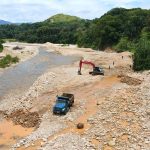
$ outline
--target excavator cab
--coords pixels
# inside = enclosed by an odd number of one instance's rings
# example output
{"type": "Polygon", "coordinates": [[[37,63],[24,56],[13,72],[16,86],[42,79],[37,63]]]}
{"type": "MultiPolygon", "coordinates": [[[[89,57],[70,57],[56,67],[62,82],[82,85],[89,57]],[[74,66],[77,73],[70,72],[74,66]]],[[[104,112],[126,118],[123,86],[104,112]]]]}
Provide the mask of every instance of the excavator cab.
{"type": "Polygon", "coordinates": [[[104,70],[100,67],[94,67],[92,72],[89,72],[89,74],[96,75],[104,75],[104,70]]]}

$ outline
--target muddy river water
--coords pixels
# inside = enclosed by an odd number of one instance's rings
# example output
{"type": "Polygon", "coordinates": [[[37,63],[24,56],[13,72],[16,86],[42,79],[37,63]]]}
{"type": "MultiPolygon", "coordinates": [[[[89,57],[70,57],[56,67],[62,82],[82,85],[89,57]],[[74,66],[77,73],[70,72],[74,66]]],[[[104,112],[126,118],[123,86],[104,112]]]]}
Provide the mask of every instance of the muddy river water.
{"type": "Polygon", "coordinates": [[[2,100],[3,96],[4,96],[10,93],[17,94],[18,90],[20,92],[26,90],[34,83],[36,79],[50,68],[62,65],[65,65],[70,64],[78,60],[80,58],[76,56],[62,56],[62,55],[51,52],[47,52],[42,46],[39,50],[39,54],[32,58],[15,66],[5,70],[1,75],[0,73],[0,100],[2,100]]]}

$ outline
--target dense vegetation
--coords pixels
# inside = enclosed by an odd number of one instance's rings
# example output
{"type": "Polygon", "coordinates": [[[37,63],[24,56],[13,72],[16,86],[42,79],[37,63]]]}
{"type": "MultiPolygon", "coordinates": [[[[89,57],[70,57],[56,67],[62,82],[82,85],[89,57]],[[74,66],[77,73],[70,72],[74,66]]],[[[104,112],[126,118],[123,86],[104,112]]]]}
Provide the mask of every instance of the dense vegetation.
{"type": "Polygon", "coordinates": [[[84,35],[81,43],[78,43],[82,46],[84,46],[88,45],[89,47],[89,42],[90,42],[91,47],[95,48],[96,49],[104,49],[108,47],[110,47],[117,46],[121,51],[125,49],[124,48],[128,49],[128,47],[131,43],[129,42],[137,42],[137,41],[140,37],[143,29],[149,27],[150,19],[150,11],[148,10],[136,9],[132,9],[116,8],[111,10],[102,16],[101,18],[93,20],[89,27],[82,33],[80,33],[84,35]],[[88,37],[92,37],[90,41],[89,41],[87,41],[87,35],[88,37]],[[122,48],[122,44],[124,44],[127,42],[128,45],[124,45],[122,48]]]}
{"type": "Polygon", "coordinates": [[[10,66],[11,64],[19,62],[19,58],[17,57],[13,57],[10,55],[6,55],[5,57],[0,60],[0,68],[4,68],[10,66]]]}
{"type": "Polygon", "coordinates": [[[3,50],[3,45],[1,45],[5,42],[2,40],[0,40],[0,54],[3,50]]]}
{"type": "Polygon", "coordinates": [[[0,26],[0,38],[12,38],[21,41],[42,43],[47,42],[59,43],[68,44],[78,44],[79,47],[90,47],[97,50],[103,50],[109,47],[114,49],[118,52],[126,51],[127,50],[135,53],[134,58],[134,70],[141,70],[150,69],[150,45],[150,10],[144,10],[139,8],[133,9],[116,8],[109,11],[100,18],[95,19],[90,21],[91,20],[84,20],[77,17],[60,14],[52,17],[43,22],[36,23],[32,24],[10,25],[0,26]]]}
{"type": "Polygon", "coordinates": [[[0,26],[0,37],[6,39],[10,39],[10,38],[31,43],[43,43],[48,42],[57,43],[61,43],[68,44],[68,43],[72,44],[76,44],[78,36],[78,29],[83,27],[85,23],[85,21],[77,17],[66,15],[60,14],[52,17],[43,22],[33,23],[34,24],[29,24],[13,25],[15,24],[8,25],[4,25],[0,26]]]}
{"type": "Polygon", "coordinates": [[[136,51],[134,55],[134,70],[138,70],[137,71],[150,69],[150,34],[146,34],[148,33],[145,34],[141,36],[143,37],[140,38],[138,43],[137,44],[135,50],[136,48],[136,51]]]}

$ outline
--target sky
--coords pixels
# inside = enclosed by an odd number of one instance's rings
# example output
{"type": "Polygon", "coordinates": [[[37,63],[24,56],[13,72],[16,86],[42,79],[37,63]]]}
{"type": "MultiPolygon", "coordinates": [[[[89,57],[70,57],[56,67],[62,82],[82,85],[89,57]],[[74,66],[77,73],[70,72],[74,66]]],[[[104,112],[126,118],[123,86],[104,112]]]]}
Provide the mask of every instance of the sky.
{"type": "Polygon", "coordinates": [[[32,22],[36,22],[45,20],[51,16],[60,13],[76,16],[86,19],[91,19],[98,18],[111,9],[116,7],[133,8],[139,8],[150,9],[150,0],[0,0],[0,19],[3,20],[9,21],[15,23],[32,22]]]}

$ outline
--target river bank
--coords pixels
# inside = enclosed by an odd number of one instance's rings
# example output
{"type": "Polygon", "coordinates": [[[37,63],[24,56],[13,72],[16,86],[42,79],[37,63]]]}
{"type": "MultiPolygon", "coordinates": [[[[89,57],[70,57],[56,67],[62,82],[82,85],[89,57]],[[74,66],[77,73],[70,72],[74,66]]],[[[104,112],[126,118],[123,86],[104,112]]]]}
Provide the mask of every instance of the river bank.
{"type": "MultiPolygon", "coordinates": [[[[5,43],[3,44],[4,48],[3,52],[1,54],[0,52],[0,57],[2,58],[6,56],[7,55],[11,55],[13,57],[18,57],[19,59],[19,63],[22,62],[27,60],[35,56],[39,53],[39,47],[42,45],[38,44],[34,44],[32,46],[32,44],[30,45],[25,43],[13,42],[7,42],[9,43],[5,43]]],[[[0,68],[0,74],[5,70],[9,68],[9,67],[4,68],[0,68]]],[[[11,67],[16,66],[18,63],[16,64],[12,64],[10,67],[11,67]]]]}
{"type": "MultiPolygon", "coordinates": [[[[48,69],[47,72],[40,76],[29,89],[27,92],[22,95],[18,95],[7,97],[0,105],[1,117],[3,117],[11,120],[11,113],[15,113],[18,109],[25,110],[29,113],[35,112],[39,115],[40,121],[39,127],[26,128],[32,131],[27,132],[28,136],[21,137],[15,140],[14,144],[7,145],[8,140],[2,141],[0,139],[0,144],[4,147],[21,150],[26,149],[48,149],[65,150],[72,149],[74,150],[79,149],[85,150],[102,149],[106,150],[123,149],[141,149],[148,150],[149,146],[149,138],[148,134],[150,130],[149,121],[149,106],[150,72],[148,71],[141,73],[134,73],[131,69],[132,61],[130,53],[126,52],[125,53],[105,52],[94,51],[90,49],[78,48],[74,46],[64,46],[47,43],[43,45],[47,47],[47,50],[52,49],[62,55],[74,55],[82,57],[93,62],[98,66],[102,66],[105,71],[105,76],[92,76],[87,73],[91,70],[91,66],[85,66],[83,67],[81,76],[77,75],[78,66],[78,62],[48,69]],[[54,116],[52,113],[52,108],[55,102],[55,96],[64,92],[69,92],[75,94],[75,106],[64,116],[54,116]],[[84,124],[84,129],[76,129],[76,124],[80,122],[84,124]],[[125,82],[129,80],[131,82],[125,82]]],[[[22,121],[18,121],[18,124],[22,125],[22,121]]],[[[24,119],[20,114],[20,120],[24,119]]],[[[1,137],[3,138],[5,134],[3,133],[1,137]]]]}

